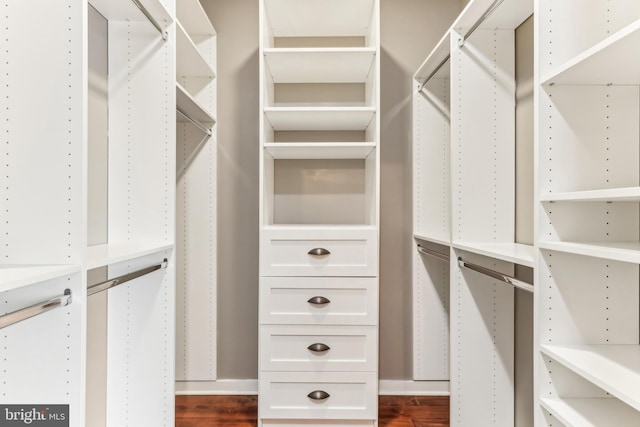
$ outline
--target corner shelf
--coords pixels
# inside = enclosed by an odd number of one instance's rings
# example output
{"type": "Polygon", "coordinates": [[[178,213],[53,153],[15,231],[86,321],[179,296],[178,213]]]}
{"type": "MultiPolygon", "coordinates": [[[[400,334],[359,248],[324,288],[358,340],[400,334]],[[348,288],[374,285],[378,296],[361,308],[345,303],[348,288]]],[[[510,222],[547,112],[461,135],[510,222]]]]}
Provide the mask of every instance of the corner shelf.
{"type": "Polygon", "coordinates": [[[330,130],[334,131],[351,130],[365,130],[374,118],[376,110],[376,107],[265,107],[264,112],[267,118],[274,130],[306,130],[310,131],[319,130],[330,130]]]}
{"type": "Polygon", "coordinates": [[[92,269],[102,267],[140,257],[174,249],[174,244],[160,243],[158,244],[133,244],[129,245],[117,244],[108,244],[89,246],[87,249],[87,261],[86,263],[87,269],[92,269]]]}
{"type": "Polygon", "coordinates": [[[569,369],[636,409],[640,411],[640,346],[636,345],[541,345],[542,352],[565,366],[569,369]]]}
{"type": "Polygon", "coordinates": [[[0,265],[0,292],[4,292],[37,283],[62,277],[77,273],[81,271],[80,265],[0,265]]]}
{"type": "Polygon", "coordinates": [[[376,52],[375,48],[272,48],[264,50],[265,62],[270,73],[273,78],[274,83],[352,83],[365,82],[369,76],[372,69],[376,52]]]}
{"type": "Polygon", "coordinates": [[[640,413],[614,398],[542,398],[540,401],[542,406],[567,427],[604,427],[617,426],[640,425],[640,413]]]}
{"type": "Polygon", "coordinates": [[[529,245],[514,243],[495,243],[489,242],[485,243],[455,242],[451,245],[455,248],[497,259],[525,266],[533,268],[535,265],[535,248],[529,245]]]}
{"type": "Polygon", "coordinates": [[[624,262],[635,263],[640,264],[640,242],[548,242],[539,242],[539,248],[544,249],[551,250],[598,258],[624,262]]]}
{"type": "Polygon", "coordinates": [[[200,53],[193,41],[189,36],[181,24],[178,21],[176,27],[176,50],[178,57],[176,64],[177,76],[202,77],[215,78],[216,73],[200,53]]]}
{"type": "Polygon", "coordinates": [[[376,143],[339,143],[265,143],[264,147],[272,158],[277,159],[363,159],[369,156],[376,147],[376,143]]]}
{"type": "Polygon", "coordinates": [[[640,50],[636,47],[640,46],[640,20],[637,20],[556,69],[541,77],[541,85],[560,84],[586,85],[593,84],[640,85],[640,50]]]}
{"type": "Polygon", "coordinates": [[[188,34],[197,35],[206,35],[211,36],[216,35],[216,32],[201,4],[199,0],[181,0],[176,2],[176,12],[178,20],[181,24],[188,34]]]}
{"type": "Polygon", "coordinates": [[[543,194],[539,199],[543,202],[560,202],[564,201],[575,202],[640,202],[640,187],[629,187],[625,188],[620,188],[572,192],[554,193],[543,194]]]}

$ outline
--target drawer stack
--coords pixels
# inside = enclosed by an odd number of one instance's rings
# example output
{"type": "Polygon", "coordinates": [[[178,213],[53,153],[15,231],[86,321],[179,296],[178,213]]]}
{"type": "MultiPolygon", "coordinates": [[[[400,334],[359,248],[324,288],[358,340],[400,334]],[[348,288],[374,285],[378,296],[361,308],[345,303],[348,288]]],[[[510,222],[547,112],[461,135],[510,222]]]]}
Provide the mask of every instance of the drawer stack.
{"type": "Polygon", "coordinates": [[[260,0],[261,57],[261,177],[259,401],[259,426],[372,426],[377,424],[378,358],[379,116],[379,0],[260,0]]]}

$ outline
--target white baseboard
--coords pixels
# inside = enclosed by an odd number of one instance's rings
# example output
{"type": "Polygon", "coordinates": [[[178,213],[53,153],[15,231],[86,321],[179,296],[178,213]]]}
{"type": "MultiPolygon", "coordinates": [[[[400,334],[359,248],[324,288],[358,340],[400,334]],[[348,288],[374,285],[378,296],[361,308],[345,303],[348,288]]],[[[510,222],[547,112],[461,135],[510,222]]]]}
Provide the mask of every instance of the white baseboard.
{"type": "MultiPolygon", "coordinates": [[[[176,395],[254,395],[258,394],[258,380],[239,380],[225,379],[214,381],[184,381],[176,382],[176,395]]],[[[401,380],[379,380],[379,395],[395,395],[426,396],[449,396],[449,381],[423,381],[401,380]]]]}

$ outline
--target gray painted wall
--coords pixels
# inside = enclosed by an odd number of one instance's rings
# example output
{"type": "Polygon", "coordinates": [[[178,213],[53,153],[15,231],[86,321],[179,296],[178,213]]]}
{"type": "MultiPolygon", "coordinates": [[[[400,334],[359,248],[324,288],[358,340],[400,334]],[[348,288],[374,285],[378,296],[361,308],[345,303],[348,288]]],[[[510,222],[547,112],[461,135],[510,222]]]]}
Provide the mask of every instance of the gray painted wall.
{"type": "MultiPolygon", "coordinates": [[[[257,377],[258,312],[258,156],[258,0],[201,0],[218,33],[218,193],[219,235],[218,284],[218,378],[223,379],[253,379],[257,377]]],[[[456,17],[466,0],[381,0],[381,112],[382,116],[381,171],[380,346],[380,379],[410,379],[412,374],[411,283],[412,204],[411,195],[411,76],[456,17]]]]}

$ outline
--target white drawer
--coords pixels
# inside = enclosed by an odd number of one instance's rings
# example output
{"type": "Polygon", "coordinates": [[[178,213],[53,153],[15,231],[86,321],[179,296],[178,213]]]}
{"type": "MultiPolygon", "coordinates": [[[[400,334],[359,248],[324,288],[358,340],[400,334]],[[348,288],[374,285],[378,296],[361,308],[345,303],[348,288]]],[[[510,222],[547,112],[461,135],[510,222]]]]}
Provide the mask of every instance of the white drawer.
{"type": "Polygon", "coordinates": [[[350,325],[376,325],[378,321],[378,280],[374,278],[270,277],[261,277],[260,282],[260,323],[265,324],[327,324],[350,325]]]}
{"type": "Polygon", "coordinates": [[[319,373],[297,372],[290,373],[270,372],[260,372],[260,397],[259,402],[260,418],[283,419],[330,419],[347,420],[360,419],[377,419],[377,377],[375,372],[329,373],[319,373]],[[315,392],[324,392],[329,396],[325,399],[315,400],[308,396],[315,392]]]}
{"type": "Polygon", "coordinates": [[[261,276],[365,276],[376,277],[378,269],[377,232],[373,227],[352,228],[306,227],[268,227],[263,230],[261,238],[260,270],[261,276]]]}
{"type": "Polygon", "coordinates": [[[377,326],[341,326],[331,325],[325,326],[269,325],[260,327],[260,370],[265,371],[342,371],[350,372],[359,371],[377,371],[377,326]]]}

